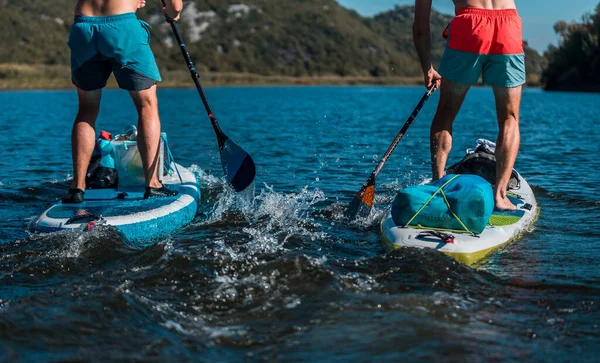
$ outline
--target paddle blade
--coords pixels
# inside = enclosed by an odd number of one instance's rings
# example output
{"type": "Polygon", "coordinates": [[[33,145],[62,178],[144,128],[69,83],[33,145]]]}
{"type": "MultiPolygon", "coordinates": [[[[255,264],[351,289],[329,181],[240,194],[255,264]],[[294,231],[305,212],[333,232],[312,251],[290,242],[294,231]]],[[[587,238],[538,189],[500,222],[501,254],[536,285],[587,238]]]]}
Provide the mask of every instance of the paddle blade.
{"type": "Polygon", "coordinates": [[[375,192],[376,182],[375,184],[375,180],[372,176],[363,186],[354,198],[350,204],[345,214],[348,219],[353,220],[360,218],[367,218],[370,214],[372,208],[374,204],[375,192]]]}
{"type": "Polygon", "coordinates": [[[253,184],[255,178],[256,172],[255,164],[249,154],[227,137],[222,143],[223,147],[220,147],[221,159],[222,165],[227,182],[231,185],[236,192],[241,192],[253,184]]]}

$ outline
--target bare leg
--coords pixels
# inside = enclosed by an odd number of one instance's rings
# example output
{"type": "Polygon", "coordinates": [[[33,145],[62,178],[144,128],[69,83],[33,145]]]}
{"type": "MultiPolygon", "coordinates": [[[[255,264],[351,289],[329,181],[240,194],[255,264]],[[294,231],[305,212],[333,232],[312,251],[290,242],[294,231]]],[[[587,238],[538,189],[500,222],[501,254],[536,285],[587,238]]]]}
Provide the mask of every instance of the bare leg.
{"type": "Polygon", "coordinates": [[[146,90],[138,91],[130,91],[130,94],[136,106],[138,113],[138,129],[137,144],[141,157],[145,175],[146,186],[159,189],[162,185],[158,179],[157,174],[161,125],[158,112],[158,104],[156,92],[156,85],[146,90]]]}
{"type": "Polygon", "coordinates": [[[77,188],[85,190],[86,186],[85,181],[88,166],[94,149],[96,136],[95,133],[95,124],[99,111],[102,90],[88,91],[77,89],[79,102],[79,108],[72,130],[71,140],[72,148],[73,172],[73,180],[70,188],[77,188]]]}
{"type": "Polygon", "coordinates": [[[494,91],[499,128],[499,131],[496,148],[497,173],[496,188],[494,192],[495,202],[496,208],[500,210],[515,210],[516,206],[508,199],[506,193],[508,185],[520,145],[519,114],[522,90],[521,86],[513,88],[505,88],[493,87],[494,91]]]}
{"type": "Polygon", "coordinates": [[[437,110],[431,125],[430,136],[430,142],[433,180],[435,181],[441,178],[445,175],[445,168],[448,157],[452,147],[452,125],[461,107],[470,86],[456,83],[443,78],[441,86],[440,98],[437,110]]]}

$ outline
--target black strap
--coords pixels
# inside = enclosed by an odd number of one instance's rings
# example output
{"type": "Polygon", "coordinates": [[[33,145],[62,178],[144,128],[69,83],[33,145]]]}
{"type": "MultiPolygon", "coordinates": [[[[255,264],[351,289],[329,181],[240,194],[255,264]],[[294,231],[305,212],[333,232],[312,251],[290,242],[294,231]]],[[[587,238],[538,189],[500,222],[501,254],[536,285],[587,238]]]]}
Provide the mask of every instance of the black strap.
{"type": "Polygon", "coordinates": [[[99,216],[89,212],[85,212],[84,214],[76,215],[71,218],[67,220],[66,225],[72,224],[76,222],[80,222],[84,221],[88,222],[93,221],[98,221],[103,219],[102,216],[99,216]]]}
{"type": "Polygon", "coordinates": [[[455,239],[454,235],[447,233],[446,233],[439,231],[424,231],[426,232],[421,232],[417,237],[417,238],[430,237],[434,237],[439,238],[445,243],[454,243],[454,239],[455,239]]]}

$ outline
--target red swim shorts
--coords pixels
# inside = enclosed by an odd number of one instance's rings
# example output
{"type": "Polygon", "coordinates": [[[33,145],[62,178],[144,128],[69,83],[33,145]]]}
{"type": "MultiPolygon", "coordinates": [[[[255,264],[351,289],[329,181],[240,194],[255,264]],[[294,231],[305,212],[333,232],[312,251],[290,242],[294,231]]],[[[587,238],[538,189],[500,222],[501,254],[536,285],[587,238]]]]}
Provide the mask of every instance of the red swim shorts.
{"type": "Polygon", "coordinates": [[[492,10],[468,7],[459,10],[444,34],[449,40],[440,67],[440,73],[443,78],[462,84],[476,84],[481,74],[484,83],[492,86],[509,88],[523,85],[526,81],[524,48],[522,37],[522,23],[516,9],[492,10]]]}

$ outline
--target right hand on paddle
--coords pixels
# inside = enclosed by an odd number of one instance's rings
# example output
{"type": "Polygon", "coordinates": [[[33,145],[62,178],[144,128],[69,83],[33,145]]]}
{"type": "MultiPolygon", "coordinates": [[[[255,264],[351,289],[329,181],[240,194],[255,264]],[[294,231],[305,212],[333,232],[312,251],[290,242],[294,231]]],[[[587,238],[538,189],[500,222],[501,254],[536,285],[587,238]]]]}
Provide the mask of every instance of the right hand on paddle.
{"type": "Polygon", "coordinates": [[[433,85],[435,85],[434,91],[438,89],[439,88],[441,84],[442,78],[436,70],[432,67],[428,70],[429,71],[424,72],[424,84],[426,88],[430,88],[433,85]]]}

